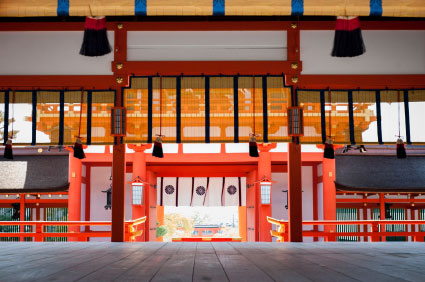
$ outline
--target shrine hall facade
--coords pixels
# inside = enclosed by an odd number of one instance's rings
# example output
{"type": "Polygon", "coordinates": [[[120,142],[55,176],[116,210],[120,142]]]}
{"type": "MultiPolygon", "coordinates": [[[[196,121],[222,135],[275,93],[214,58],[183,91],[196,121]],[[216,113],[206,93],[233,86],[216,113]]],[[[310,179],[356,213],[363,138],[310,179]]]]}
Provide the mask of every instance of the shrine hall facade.
{"type": "Polygon", "coordinates": [[[140,1],[119,5],[96,1],[87,6],[71,1],[41,1],[36,7],[26,1],[0,2],[0,130],[1,154],[6,157],[0,160],[0,236],[1,240],[48,241],[59,236],[69,241],[161,241],[156,228],[164,224],[164,209],[168,206],[238,207],[239,236],[227,240],[252,242],[381,241],[424,241],[425,229],[425,11],[423,1],[412,0],[403,8],[384,3],[378,9],[373,5],[328,0],[329,5],[295,1],[280,5],[273,1],[247,1],[202,1],[189,5],[165,1],[140,1]],[[361,54],[334,56],[339,29],[335,16],[356,16],[356,32],[362,34],[361,54]],[[107,38],[106,51],[89,49],[90,32],[102,32],[103,39],[107,38]]]}

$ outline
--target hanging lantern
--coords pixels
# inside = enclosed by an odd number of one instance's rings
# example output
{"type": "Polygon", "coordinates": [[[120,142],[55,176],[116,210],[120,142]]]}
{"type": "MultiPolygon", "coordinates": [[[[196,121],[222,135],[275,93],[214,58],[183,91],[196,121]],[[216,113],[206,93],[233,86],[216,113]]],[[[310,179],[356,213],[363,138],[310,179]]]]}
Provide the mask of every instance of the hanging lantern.
{"type": "Polygon", "coordinates": [[[12,144],[12,140],[10,139],[8,139],[5,146],[4,153],[4,158],[9,159],[13,159],[13,153],[12,144]]]}
{"type": "Polygon", "coordinates": [[[271,204],[272,184],[277,182],[271,180],[265,176],[260,180],[256,182],[260,184],[260,194],[261,204],[269,205],[271,204]]]}
{"type": "Polygon", "coordinates": [[[331,138],[327,138],[324,147],[324,158],[330,159],[334,159],[335,158],[333,142],[331,138]]]}
{"type": "Polygon", "coordinates": [[[259,157],[258,150],[258,148],[256,140],[256,136],[253,134],[251,134],[249,141],[249,156],[252,157],[259,157]]]}
{"type": "Polygon", "coordinates": [[[303,136],[303,111],[302,107],[288,107],[287,109],[288,125],[288,136],[292,137],[296,137],[303,136]]]}
{"type": "Polygon", "coordinates": [[[405,146],[403,140],[400,138],[397,139],[396,150],[396,154],[398,159],[403,159],[407,157],[405,146]]]}
{"type": "Polygon", "coordinates": [[[144,186],[145,184],[143,180],[138,176],[132,181],[131,185],[132,189],[132,204],[135,205],[143,205],[144,203],[144,186]]]}
{"type": "Polygon", "coordinates": [[[101,192],[106,193],[106,205],[104,206],[105,210],[111,209],[112,205],[112,183],[109,188],[106,190],[101,192]]]}
{"type": "Polygon", "coordinates": [[[113,107],[111,110],[111,135],[115,137],[121,137],[126,135],[126,108],[122,107],[113,107]]]}

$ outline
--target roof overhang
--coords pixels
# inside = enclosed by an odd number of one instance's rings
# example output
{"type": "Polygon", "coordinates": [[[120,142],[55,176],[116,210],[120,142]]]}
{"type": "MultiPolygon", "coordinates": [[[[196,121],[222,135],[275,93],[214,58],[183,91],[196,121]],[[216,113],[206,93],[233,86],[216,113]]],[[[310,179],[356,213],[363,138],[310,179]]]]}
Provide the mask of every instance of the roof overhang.
{"type": "Polygon", "coordinates": [[[397,17],[425,17],[425,2],[421,0],[387,1],[375,1],[376,5],[372,5],[370,1],[348,0],[297,1],[285,0],[276,1],[272,0],[255,1],[223,0],[214,1],[210,0],[183,1],[165,0],[149,0],[145,1],[123,0],[112,1],[106,0],[78,0],[68,1],[46,0],[2,0],[0,4],[0,17],[44,17],[67,16],[217,16],[319,16],[374,16],[397,17]]]}

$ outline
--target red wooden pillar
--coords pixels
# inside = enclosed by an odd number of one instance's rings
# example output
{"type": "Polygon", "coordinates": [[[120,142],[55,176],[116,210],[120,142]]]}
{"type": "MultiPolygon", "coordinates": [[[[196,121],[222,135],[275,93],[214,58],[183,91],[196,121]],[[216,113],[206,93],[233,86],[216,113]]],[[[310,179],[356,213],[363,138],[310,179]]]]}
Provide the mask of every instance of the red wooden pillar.
{"type": "MultiPolygon", "coordinates": [[[[335,181],[335,159],[328,159],[324,158],[323,161],[323,209],[324,220],[336,220],[336,190],[334,181],[335,181]]],[[[329,232],[334,233],[336,232],[336,226],[332,225],[324,227],[325,232],[329,232]]],[[[330,241],[335,241],[335,236],[329,236],[324,239],[330,241]]]]}
{"type": "MultiPolygon", "coordinates": [[[[86,180],[85,199],[85,216],[84,214],[85,221],[90,221],[91,205],[91,165],[87,164],[89,165],[84,166],[86,167],[86,180]]],[[[85,232],[89,232],[90,230],[90,226],[85,226],[85,232]]],[[[87,241],[90,241],[90,237],[87,237],[87,241]]]]}
{"type": "MultiPolygon", "coordinates": [[[[36,221],[40,221],[41,217],[40,216],[40,208],[37,202],[36,207],[36,221]]],[[[42,233],[42,229],[41,226],[37,225],[36,228],[36,234],[40,234],[42,233]]],[[[35,241],[39,242],[43,241],[43,238],[40,236],[35,236],[35,241]]],[[[37,195],[37,199],[39,198],[37,195]]]]}
{"type": "MultiPolygon", "coordinates": [[[[317,166],[316,164],[312,166],[312,171],[313,185],[312,190],[313,188],[313,220],[318,220],[318,185],[317,166]]],[[[318,231],[318,227],[319,226],[315,225],[313,226],[313,230],[317,232],[318,231]]],[[[318,237],[314,237],[313,239],[315,242],[318,241],[318,237]]]]}
{"type": "MultiPolygon", "coordinates": [[[[128,146],[135,151],[133,158],[133,169],[132,180],[139,178],[143,181],[147,182],[146,171],[146,162],[144,150],[151,148],[151,144],[143,145],[133,145],[133,144],[128,146]]],[[[132,205],[132,220],[137,219],[142,217],[146,215],[145,210],[145,206],[149,204],[145,196],[149,188],[149,184],[145,183],[144,188],[143,186],[144,192],[143,197],[144,197],[143,201],[143,205],[132,205]]],[[[140,236],[136,237],[136,241],[140,242],[141,241],[145,241],[145,232],[140,236]]],[[[144,228],[140,224],[138,228],[144,228]]],[[[149,223],[146,221],[145,225],[149,223]]]]}
{"type": "MultiPolygon", "coordinates": [[[[111,242],[123,242],[125,238],[124,236],[125,220],[125,184],[126,162],[125,158],[126,152],[126,147],[121,137],[115,137],[115,144],[113,148],[112,175],[112,217],[111,242]]],[[[129,76],[125,62],[127,58],[127,31],[124,24],[118,23],[114,30],[114,67],[112,71],[114,72],[114,79],[117,83],[116,90],[116,102],[115,104],[118,108],[124,106],[124,101],[122,101],[123,87],[127,87],[129,76]]]]}
{"type": "MultiPolygon", "coordinates": [[[[260,184],[258,181],[256,185],[257,195],[257,200],[258,210],[257,208],[258,215],[259,237],[259,241],[266,242],[271,242],[272,238],[270,232],[272,228],[271,224],[267,222],[267,216],[271,217],[272,213],[271,203],[269,204],[261,204],[261,197],[260,184]]],[[[270,150],[277,147],[277,143],[272,143],[270,144],[259,144],[258,147],[259,151],[258,166],[258,180],[266,178],[271,180],[271,155],[270,150]]]]}
{"type": "Polygon", "coordinates": [[[257,179],[257,171],[253,170],[248,172],[247,179],[246,201],[247,211],[247,241],[254,242],[259,240],[258,224],[257,209],[257,197],[256,192],[255,183],[257,179]]]}
{"type": "MultiPolygon", "coordinates": [[[[368,210],[366,206],[366,202],[364,202],[363,205],[363,220],[367,220],[368,218],[368,210]]],[[[363,226],[363,231],[366,232],[368,231],[368,225],[366,224],[364,225],[363,226]]],[[[369,240],[369,236],[364,236],[364,242],[368,242],[369,240]]],[[[365,199],[366,198],[364,194],[362,195],[363,199],[365,199]]]]}
{"type": "Polygon", "coordinates": [[[145,209],[145,214],[147,218],[145,225],[144,223],[146,236],[145,234],[146,241],[156,241],[156,236],[157,214],[156,206],[157,202],[157,191],[155,187],[157,187],[157,175],[153,171],[147,170],[147,176],[149,184],[146,190],[148,192],[145,196],[145,202],[146,200],[145,209]]]}
{"type": "MultiPolygon", "coordinates": [[[[20,222],[25,221],[25,194],[20,194],[20,222]]],[[[25,232],[25,226],[23,225],[20,226],[20,231],[21,233],[25,232]]],[[[24,241],[24,237],[20,237],[20,241],[24,241]]]]}
{"type": "MultiPolygon", "coordinates": [[[[81,221],[81,194],[82,172],[82,161],[79,159],[73,157],[73,153],[72,150],[69,154],[69,180],[70,186],[69,184],[68,201],[68,221],[81,221]]],[[[80,232],[80,227],[78,226],[70,226],[67,232],[80,232]]],[[[77,237],[69,237],[68,241],[77,241],[77,237]]]]}
{"type": "Polygon", "coordinates": [[[302,229],[302,176],[301,149],[301,145],[292,142],[288,144],[288,211],[289,233],[289,242],[303,242],[302,229]]]}
{"type": "MultiPolygon", "coordinates": [[[[384,195],[383,193],[379,193],[380,207],[380,220],[384,220],[386,219],[385,214],[385,200],[384,195]]],[[[385,232],[385,224],[381,224],[380,226],[380,230],[381,232],[385,232]]],[[[381,241],[386,241],[386,236],[381,236],[381,241]]]]}

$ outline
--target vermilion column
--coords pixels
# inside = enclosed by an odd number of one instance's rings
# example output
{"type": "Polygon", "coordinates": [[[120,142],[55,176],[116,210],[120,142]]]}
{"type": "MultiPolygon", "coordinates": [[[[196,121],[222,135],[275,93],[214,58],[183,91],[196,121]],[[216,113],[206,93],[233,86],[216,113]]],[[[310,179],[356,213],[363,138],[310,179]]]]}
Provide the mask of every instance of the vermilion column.
{"type": "MultiPolygon", "coordinates": [[[[70,183],[68,195],[68,221],[81,221],[81,194],[82,172],[82,161],[79,159],[73,157],[73,153],[72,150],[69,154],[69,183],[70,183]]],[[[80,232],[80,226],[70,226],[68,232],[80,232]]],[[[70,237],[68,241],[75,241],[78,239],[70,237]]]]}
{"type": "MultiPolygon", "coordinates": [[[[20,194],[20,222],[25,221],[25,194],[20,194]]],[[[25,227],[26,226],[22,225],[20,227],[20,232],[25,232],[25,227]]],[[[24,241],[24,237],[20,237],[20,241],[24,241]]]]}
{"type": "MultiPolygon", "coordinates": [[[[335,181],[335,159],[328,159],[324,158],[323,161],[323,208],[323,212],[324,220],[336,220],[336,190],[334,181],[335,181]]],[[[336,226],[325,226],[324,231],[335,233],[336,231],[336,226]]],[[[330,236],[324,240],[331,241],[335,241],[335,236],[330,236]]]]}
{"type": "MultiPolygon", "coordinates": [[[[385,201],[384,194],[382,193],[379,194],[380,206],[380,220],[384,220],[386,219],[385,212],[385,201]]],[[[380,230],[381,232],[385,232],[385,224],[381,224],[380,226],[380,230]]],[[[381,241],[386,241],[386,236],[381,236],[381,241]]]]}
{"type": "Polygon", "coordinates": [[[157,191],[155,188],[157,185],[157,175],[153,171],[147,170],[147,177],[149,184],[146,190],[145,199],[146,203],[145,208],[145,213],[147,217],[147,220],[145,224],[145,230],[146,236],[145,234],[146,241],[156,241],[156,236],[157,214],[157,191]]]}
{"type": "MultiPolygon", "coordinates": [[[[133,171],[132,178],[133,180],[139,177],[141,179],[147,183],[146,173],[146,162],[144,150],[151,148],[152,144],[142,144],[140,145],[128,145],[129,148],[135,151],[133,159],[133,171]]],[[[146,196],[143,200],[143,205],[132,205],[132,220],[137,219],[142,217],[146,215],[145,210],[145,206],[148,205],[149,207],[149,202],[146,202],[146,196]]],[[[135,239],[137,241],[145,241],[145,233],[135,239]]],[[[149,185],[147,184],[144,187],[144,195],[146,194],[146,190],[149,189],[149,185]]],[[[140,224],[138,228],[144,228],[140,224]]],[[[149,223],[146,221],[145,225],[149,223]]]]}
{"type": "Polygon", "coordinates": [[[301,151],[301,144],[292,143],[288,143],[288,210],[289,232],[289,242],[303,242],[302,231],[302,174],[301,151]]]}
{"type": "Polygon", "coordinates": [[[125,144],[118,144],[113,146],[113,157],[112,168],[113,172],[112,183],[112,227],[111,242],[124,242],[124,232],[125,210],[125,174],[126,170],[125,151],[125,144]]]}
{"type": "MultiPolygon", "coordinates": [[[[271,217],[272,213],[271,203],[269,204],[261,204],[261,198],[260,183],[257,183],[256,186],[257,191],[258,207],[257,211],[259,216],[258,218],[259,222],[258,224],[259,228],[259,241],[266,242],[271,242],[272,238],[270,232],[272,228],[271,224],[267,222],[267,216],[271,217]]],[[[270,150],[277,147],[275,142],[270,144],[259,144],[258,147],[259,151],[258,166],[258,171],[257,176],[259,181],[264,178],[271,179],[271,155],[270,150]]]]}

